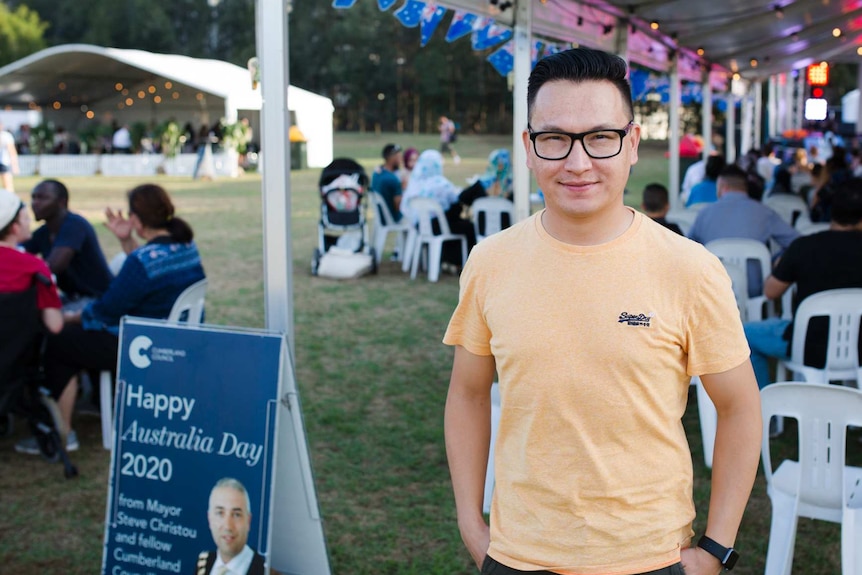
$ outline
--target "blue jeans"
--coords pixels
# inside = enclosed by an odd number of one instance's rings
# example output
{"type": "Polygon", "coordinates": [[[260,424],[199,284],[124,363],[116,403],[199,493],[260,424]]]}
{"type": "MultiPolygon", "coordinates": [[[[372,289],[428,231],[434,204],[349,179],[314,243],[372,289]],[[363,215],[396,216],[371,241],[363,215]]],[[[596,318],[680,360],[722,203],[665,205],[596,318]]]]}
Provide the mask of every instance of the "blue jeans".
{"type": "Polygon", "coordinates": [[[745,323],[743,327],[751,352],[751,360],[760,390],[770,383],[768,358],[789,359],[788,348],[788,341],[782,337],[791,321],[775,318],[762,321],[745,323]]]}

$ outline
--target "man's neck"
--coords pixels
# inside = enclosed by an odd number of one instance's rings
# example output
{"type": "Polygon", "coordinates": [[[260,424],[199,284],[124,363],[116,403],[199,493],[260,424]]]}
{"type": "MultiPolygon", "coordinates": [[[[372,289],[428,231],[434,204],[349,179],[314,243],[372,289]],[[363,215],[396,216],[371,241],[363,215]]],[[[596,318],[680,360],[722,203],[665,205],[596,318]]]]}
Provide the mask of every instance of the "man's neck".
{"type": "Polygon", "coordinates": [[[624,234],[634,222],[634,215],[632,210],[622,204],[607,213],[593,214],[589,216],[580,218],[572,217],[560,217],[546,209],[542,214],[541,222],[546,232],[559,241],[576,246],[587,246],[600,245],[611,241],[624,234]]]}
{"type": "Polygon", "coordinates": [[[830,221],[830,231],[862,231],[862,221],[858,222],[855,224],[846,225],[840,224],[834,221],[830,221]]]}
{"type": "Polygon", "coordinates": [[[45,220],[45,226],[53,233],[57,233],[60,229],[65,219],[68,214],[68,210],[62,210],[52,217],[45,220]]]}

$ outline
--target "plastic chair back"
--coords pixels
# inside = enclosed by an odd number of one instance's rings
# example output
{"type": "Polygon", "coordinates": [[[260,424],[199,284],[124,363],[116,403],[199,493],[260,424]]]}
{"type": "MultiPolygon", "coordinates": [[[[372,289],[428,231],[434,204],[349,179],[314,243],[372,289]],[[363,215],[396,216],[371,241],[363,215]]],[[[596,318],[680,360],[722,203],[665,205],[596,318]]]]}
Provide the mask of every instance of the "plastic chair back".
{"type": "Polygon", "coordinates": [[[669,212],[665,217],[666,221],[673,223],[680,227],[684,234],[687,236],[697,217],[699,210],[697,209],[677,209],[669,212]]]}
{"type": "Polygon", "coordinates": [[[761,295],[766,278],[771,274],[771,255],[765,244],[756,240],[745,238],[724,238],[709,242],[704,246],[712,253],[718,257],[723,263],[736,265],[745,270],[748,278],[747,285],[748,298],[747,307],[747,320],[752,321],[764,319],[763,305],[768,301],[761,295]],[[753,293],[752,282],[757,286],[757,281],[749,275],[749,261],[754,261],[759,274],[760,289],[753,293]]]}
{"type": "Polygon", "coordinates": [[[847,288],[820,292],[807,297],[800,304],[796,312],[794,320],[793,340],[791,344],[791,358],[787,365],[793,371],[803,373],[806,381],[827,383],[831,380],[857,380],[859,368],[858,345],[860,322],[862,315],[862,288],[847,288]],[[826,363],[824,368],[815,368],[804,364],[806,339],[809,323],[813,317],[829,317],[829,325],[826,363]]]}
{"type": "Polygon", "coordinates": [[[476,235],[477,242],[510,226],[514,221],[514,206],[513,202],[507,199],[499,197],[483,197],[474,201],[472,205],[472,219],[476,235]],[[508,220],[507,225],[504,225],[504,214],[508,215],[508,220]]]}
{"type": "Polygon", "coordinates": [[[378,225],[387,226],[391,226],[396,224],[395,219],[384,199],[380,194],[375,191],[371,191],[370,196],[374,210],[378,225]]]}
{"type": "Polygon", "coordinates": [[[722,263],[732,282],[732,288],[741,319],[744,322],[748,321],[748,281],[746,269],[738,264],[723,260],[722,263]]]}
{"type": "Polygon", "coordinates": [[[447,235],[451,234],[443,209],[439,202],[429,198],[417,197],[410,200],[410,208],[418,220],[418,224],[419,234],[425,236],[447,235]],[[435,233],[432,222],[436,219],[439,225],[439,231],[435,233]]]}
{"type": "Polygon", "coordinates": [[[767,197],[763,200],[763,204],[777,212],[785,222],[792,226],[798,221],[803,220],[810,221],[808,206],[802,198],[798,196],[786,194],[775,194],[767,197]]]}
{"type": "Polygon", "coordinates": [[[204,305],[208,282],[205,278],[188,287],[178,296],[174,303],[170,313],[167,319],[170,322],[182,322],[191,325],[199,325],[203,319],[204,305]]]}
{"type": "MultiPolygon", "coordinates": [[[[772,416],[792,417],[798,421],[798,431],[799,453],[796,495],[800,504],[825,510],[835,510],[838,516],[847,502],[845,494],[845,467],[846,429],[848,425],[862,425],[862,393],[858,389],[793,381],[768,385],[760,391],[764,426],[762,449],[762,454],[765,477],[768,485],[773,486],[774,470],[769,449],[769,422],[772,416]]],[[[783,481],[779,488],[787,487],[783,481]]]]}

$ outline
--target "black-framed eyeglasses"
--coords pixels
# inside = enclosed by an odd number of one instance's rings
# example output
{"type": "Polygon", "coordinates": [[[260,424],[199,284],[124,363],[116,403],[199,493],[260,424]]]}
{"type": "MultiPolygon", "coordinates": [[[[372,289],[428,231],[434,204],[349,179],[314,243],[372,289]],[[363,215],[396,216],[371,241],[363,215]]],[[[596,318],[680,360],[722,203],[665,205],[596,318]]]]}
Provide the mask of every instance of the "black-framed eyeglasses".
{"type": "Polygon", "coordinates": [[[606,159],[616,156],[621,152],[623,139],[630,131],[635,121],[631,121],[622,129],[607,129],[593,130],[580,133],[574,133],[555,131],[533,131],[528,124],[529,137],[533,144],[534,150],[538,157],[547,160],[562,160],[568,157],[573,148],[575,141],[580,141],[587,155],[594,159],[606,159]]]}

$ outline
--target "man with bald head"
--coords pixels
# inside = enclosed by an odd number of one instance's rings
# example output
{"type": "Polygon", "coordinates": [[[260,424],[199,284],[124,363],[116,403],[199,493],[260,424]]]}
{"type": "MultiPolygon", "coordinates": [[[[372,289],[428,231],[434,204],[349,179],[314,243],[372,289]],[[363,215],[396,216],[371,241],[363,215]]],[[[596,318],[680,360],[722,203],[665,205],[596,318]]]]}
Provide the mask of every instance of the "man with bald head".
{"type": "Polygon", "coordinates": [[[264,575],[265,558],[253,551],[247,544],[252,518],[248,493],[242,483],[232,478],[222,478],[216,483],[210,494],[207,515],[209,525],[217,550],[201,552],[196,563],[196,575],[264,575]]]}

